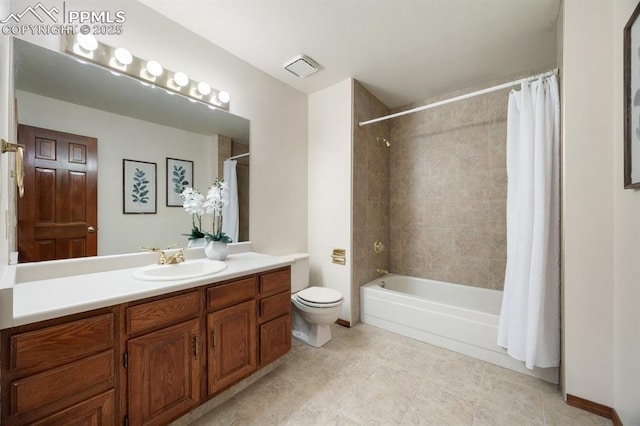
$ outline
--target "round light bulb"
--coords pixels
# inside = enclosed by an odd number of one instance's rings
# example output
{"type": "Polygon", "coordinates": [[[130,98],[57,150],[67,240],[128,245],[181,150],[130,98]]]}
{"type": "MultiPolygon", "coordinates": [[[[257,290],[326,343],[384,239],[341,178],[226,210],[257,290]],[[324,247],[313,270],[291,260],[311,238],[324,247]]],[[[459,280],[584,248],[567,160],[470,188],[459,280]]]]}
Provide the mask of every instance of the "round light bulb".
{"type": "Polygon", "coordinates": [[[146,69],[149,74],[155,77],[161,76],[160,75],[164,72],[163,68],[159,62],[151,60],[147,62],[146,69]]]}
{"type": "Polygon", "coordinates": [[[79,34],[75,37],[78,43],[84,50],[88,51],[92,51],[96,50],[98,46],[98,42],[94,36],[90,34],[79,34]]]}
{"type": "Polygon", "coordinates": [[[198,92],[205,96],[210,94],[211,92],[211,88],[209,84],[205,82],[199,82],[197,86],[198,92]]]}
{"type": "Polygon", "coordinates": [[[220,91],[217,96],[218,100],[222,103],[228,103],[230,100],[230,94],[226,91],[222,90],[224,91],[220,91]]]}
{"type": "Polygon", "coordinates": [[[183,87],[188,85],[189,81],[189,79],[187,75],[183,72],[176,72],[173,79],[178,86],[183,87]]]}
{"type": "Polygon", "coordinates": [[[132,55],[127,49],[123,48],[116,48],[114,52],[114,56],[117,61],[121,64],[124,65],[130,65],[133,59],[132,55]]]}

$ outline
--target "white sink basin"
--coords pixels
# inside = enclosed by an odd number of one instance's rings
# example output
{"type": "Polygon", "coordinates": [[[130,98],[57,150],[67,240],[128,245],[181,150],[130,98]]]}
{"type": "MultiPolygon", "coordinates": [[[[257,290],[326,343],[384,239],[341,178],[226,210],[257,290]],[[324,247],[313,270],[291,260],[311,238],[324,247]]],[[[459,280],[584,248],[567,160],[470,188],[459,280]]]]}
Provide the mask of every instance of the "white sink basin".
{"type": "Polygon", "coordinates": [[[169,265],[150,265],[134,271],[132,275],[135,279],[147,281],[169,281],[189,279],[210,275],[224,270],[227,266],[224,262],[206,259],[198,259],[196,260],[186,261],[182,263],[169,265]]]}

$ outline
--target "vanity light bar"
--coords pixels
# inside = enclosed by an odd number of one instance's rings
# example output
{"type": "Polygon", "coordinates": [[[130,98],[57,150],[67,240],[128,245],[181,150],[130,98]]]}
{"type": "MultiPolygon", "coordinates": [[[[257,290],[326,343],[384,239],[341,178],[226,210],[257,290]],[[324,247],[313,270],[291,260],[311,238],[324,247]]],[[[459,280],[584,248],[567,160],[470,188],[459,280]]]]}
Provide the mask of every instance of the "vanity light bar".
{"type": "Polygon", "coordinates": [[[144,83],[163,88],[170,94],[178,93],[196,101],[203,102],[209,106],[228,111],[229,109],[230,96],[227,91],[213,89],[207,82],[200,82],[190,79],[187,74],[181,71],[176,72],[163,68],[161,64],[156,61],[148,61],[134,56],[127,50],[123,48],[115,48],[98,41],[91,35],[79,35],[68,34],[65,39],[65,52],[83,61],[88,61],[110,70],[116,75],[120,73],[137,79],[144,83]]]}

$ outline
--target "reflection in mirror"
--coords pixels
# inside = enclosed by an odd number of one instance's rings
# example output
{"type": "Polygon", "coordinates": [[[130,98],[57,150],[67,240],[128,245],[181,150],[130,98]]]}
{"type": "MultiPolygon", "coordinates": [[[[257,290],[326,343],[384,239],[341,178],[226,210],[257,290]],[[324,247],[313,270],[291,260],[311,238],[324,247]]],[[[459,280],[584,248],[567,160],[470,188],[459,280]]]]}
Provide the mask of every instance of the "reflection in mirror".
{"type": "MultiPolygon", "coordinates": [[[[136,252],[142,246],[166,247],[175,243],[186,246],[192,218],[179,206],[170,206],[167,200],[167,188],[172,189],[172,171],[166,170],[168,158],[193,162],[191,185],[204,193],[216,177],[222,177],[222,164],[226,158],[249,152],[249,120],[164,91],[90,64],[84,64],[73,58],[14,38],[14,84],[19,125],[19,142],[29,138],[25,160],[28,165],[24,201],[18,204],[18,234],[20,261],[44,260],[90,255],[94,239],[98,255],[136,252]],[[140,214],[124,214],[124,194],[131,196],[134,182],[123,182],[123,163],[124,159],[147,164],[155,164],[155,181],[151,177],[150,167],[139,172],[150,173],[139,193],[149,191],[141,197],[148,204],[154,198],[155,208],[145,205],[140,214]],[[95,173],[97,184],[95,201],[92,201],[91,173],[95,173]],[[96,140],[95,155],[85,140],[96,140]],[[95,219],[90,215],[90,203],[95,203],[95,219]],[[60,236],[64,228],[72,229],[70,236],[60,236]]],[[[237,158],[239,213],[239,241],[248,241],[249,193],[249,156],[237,158]]],[[[211,229],[208,216],[203,216],[203,229],[211,229]]]]}

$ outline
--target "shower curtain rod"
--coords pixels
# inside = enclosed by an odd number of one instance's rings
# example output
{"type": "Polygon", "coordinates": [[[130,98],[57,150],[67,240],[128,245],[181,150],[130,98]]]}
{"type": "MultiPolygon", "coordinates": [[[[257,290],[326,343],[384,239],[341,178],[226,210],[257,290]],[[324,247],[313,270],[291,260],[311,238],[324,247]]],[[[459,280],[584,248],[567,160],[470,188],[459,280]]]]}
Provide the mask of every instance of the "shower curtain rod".
{"type": "Polygon", "coordinates": [[[226,158],[225,160],[229,160],[236,159],[248,156],[251,154],[248,151],[247,153],[241,154],[234,156],[226,158]]]}
{"type": "Polygon", "coordinates": [[[411,109],[388,115],[365,121],[359,122],[359,126],[363,126],[394,118],[405,115],[429,109],[462,100],[489,93],[511,87],[521,83],[535,80],[539,78],[547,77],[559,73],[557,68],[544,73],[520,79],[494,86],[451,98],[429,104],[411,109]]]}

